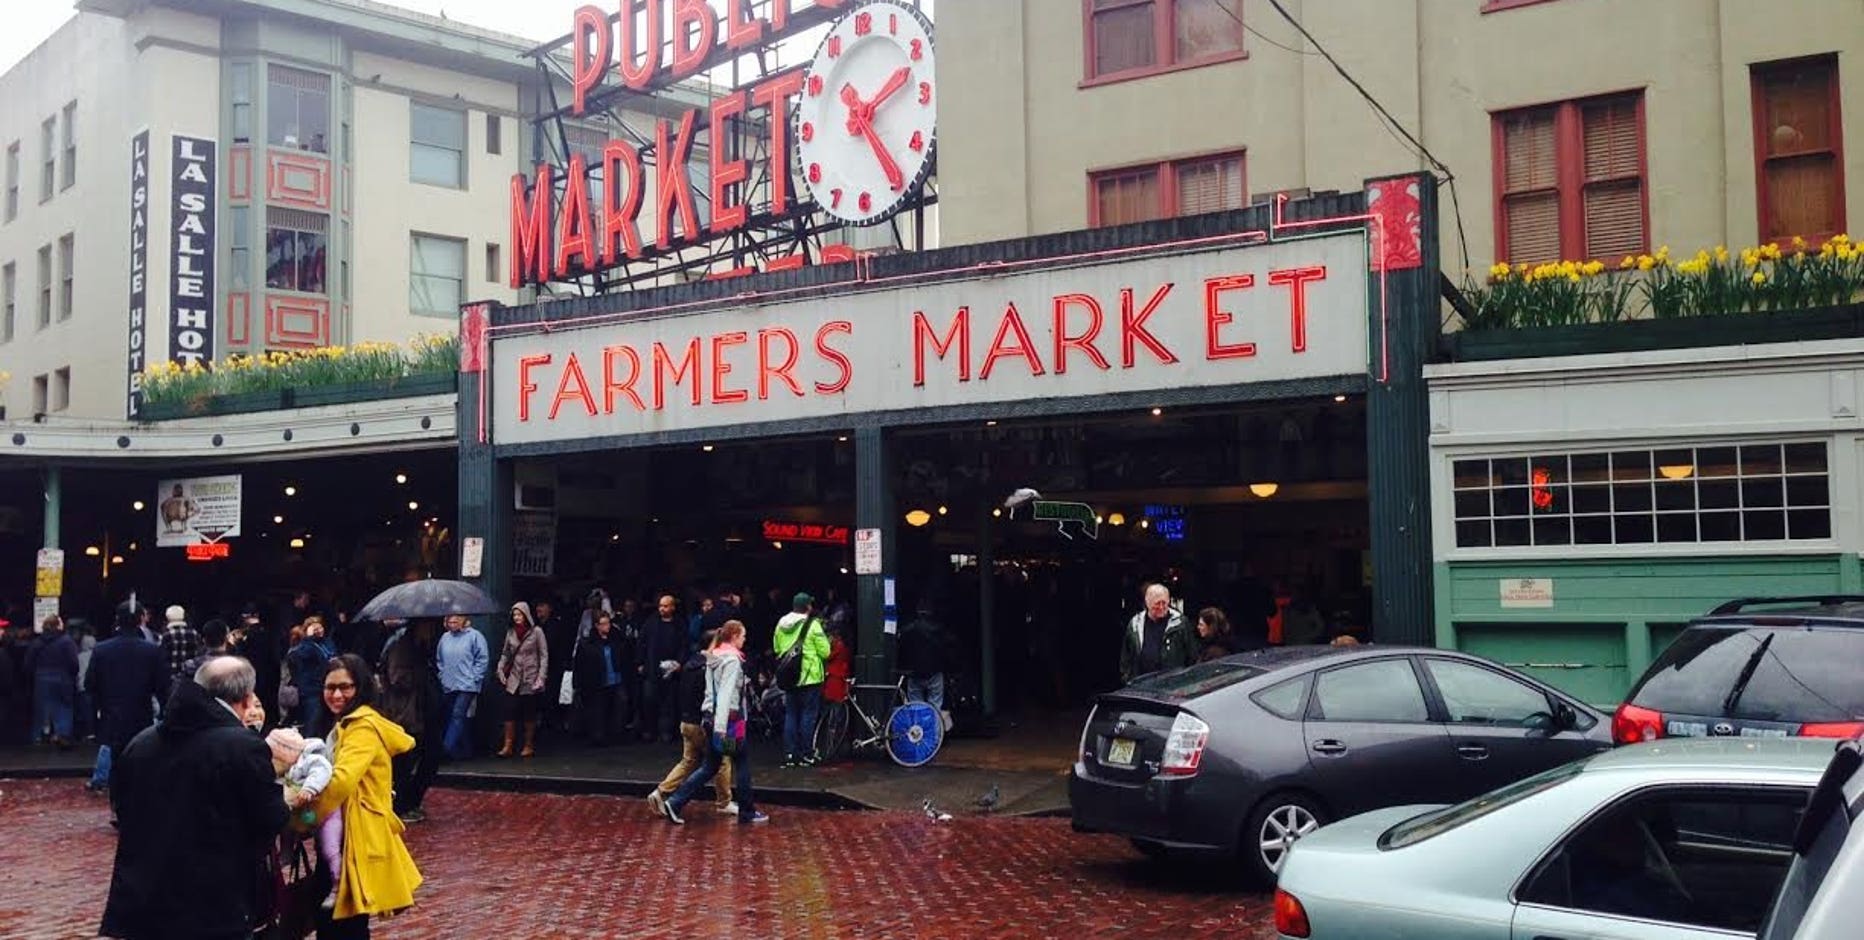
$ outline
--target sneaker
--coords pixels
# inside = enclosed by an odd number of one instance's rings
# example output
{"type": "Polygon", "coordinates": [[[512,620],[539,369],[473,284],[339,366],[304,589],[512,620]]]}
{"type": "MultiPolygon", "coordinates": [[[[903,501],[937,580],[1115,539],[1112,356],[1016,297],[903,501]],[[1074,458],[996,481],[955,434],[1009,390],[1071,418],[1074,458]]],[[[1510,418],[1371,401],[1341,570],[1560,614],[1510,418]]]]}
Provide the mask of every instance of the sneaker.
{"type": "Polygon", "coordinates": [[[821,761],[817,755],[811,755],[801,758],[798,765],[802,767],[809,768],[816,767],[821,761]]]}
{"type": "Polygon", "coordinates": [[[738,803],[732,801],[717,807],[719,812],[724,815],[736,815],[739,811],[738,803]]]}
{"type": "Polygon", "coordinates": [[[660,793],[657,788],[649,793],[646,799],[653,811],[657,814],[664,814],[665,797],[660,793]]]}
{"type": "Polygon", "coordinates": [[[782,768],[787,769],[795,768],[802,766],[796,758],[786,757],[781,766],[782,768]]]}
{"type": "Polygon", "coordinates": [[[742,825],[751,825],[768,823],[770,819],[768,815],[760,811],[756,811],[749,818],[740,818],[739,823],[742,825]]]}
{"type": "Polygon", "coordinates": [[[397,815],[405,823],[411,824],[423,822],[427,816],[421,808],[413,808],[397,815]]]}
{"type": "Polygon", "coordinates": [[[673,824],[683,826],[684,822],[671,802],[662,801],[660,804],[661,813],[673,824]]]}

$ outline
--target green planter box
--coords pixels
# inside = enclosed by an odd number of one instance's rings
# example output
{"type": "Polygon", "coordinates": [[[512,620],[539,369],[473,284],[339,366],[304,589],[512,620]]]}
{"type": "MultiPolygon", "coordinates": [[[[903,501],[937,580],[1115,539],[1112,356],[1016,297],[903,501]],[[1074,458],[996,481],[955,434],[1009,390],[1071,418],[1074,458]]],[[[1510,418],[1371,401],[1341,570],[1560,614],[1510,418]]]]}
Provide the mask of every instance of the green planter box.
{"type": "Polygon", "coordinates": [[[1744,345],[1864,337],[1864,303],[1845,306],[1786,311],[1532,327],[1459,331],[1445,334],[1440,341],[1440,362],[1468,362],[1731,345],[1744,345]]]}
{"type": "Polygon", "coordinates": [[[294,408],[348,404],[367,401],[452,393],[457,390],[457,374],[448,372],[411,375],[388,381],[355,383],[212,396],[191,401],[157,402],[144,403],[142,419],[146,421],[156,421],[272,411],[294,408]]]}

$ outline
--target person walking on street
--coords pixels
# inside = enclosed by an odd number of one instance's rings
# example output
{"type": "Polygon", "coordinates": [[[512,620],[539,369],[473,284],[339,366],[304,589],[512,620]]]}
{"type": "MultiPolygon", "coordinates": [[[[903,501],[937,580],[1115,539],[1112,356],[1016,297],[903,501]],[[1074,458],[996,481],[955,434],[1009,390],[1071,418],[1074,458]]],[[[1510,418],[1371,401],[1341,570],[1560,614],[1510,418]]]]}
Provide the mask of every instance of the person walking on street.
{"type": "Polygon", "coordinates": [[[680,812],[701,789],[717,777],[726,759],[730,757],[733,802],[741,825],[766,823],[770,817],[754,808],[745,708],[748,701],[748,685],[742,649],[745,638],[744,624],[733,619],[722,626],[706,666],[703,699],[708,737],[706,757],[699,770],[690,775],[669,798],[658,804],[664,816],[673,824],[684,824],[680,812]]]}
{"type": "Polygon", "coordinates": [[[189,661],[200,655],[204,648],[200,634],[186,622],[186,610],[179,605],[170,605],[165,612],[166,623],[159,642],[170,666],[169,680],[193,675],[182,671],[189,661]]]}
{"type": "Polygon", "coordinates": [[[414,738],[413,748],[394,759],[394,811],[405,822],[424,821],[423,800],[437,773],[446,717],[440,712],[441,689],[435,669],[436,656],[433,619],[417,618],[398,631],[385,648],[380,673],[379,712],[414,738]]]}
{"type": "MultiPolygon", "coordinates": [[[[674,794],[682,783],[702,766],[708,753],[709,730],[705,724],[705,718],[708,656],[716,649],[718,632],[702,633],[699,647],[687,658],[679,675],[678,688],[682,743],[682,757],[647,799],[657,813],[663,813],[665,800],[674,794]]],[[[717,809],[722,813],[736,815],[738,808],[731,798],[732,758],[724,757],[719,773],[714,777],[717,809]]]]}
{"type": "Polygon", "coordinates": [[[392,760],[415,746],[411,736],[371,707],[377,693],[374,675],[362,657],[345,653],[330,660],[321,687],[330,727],[323,736],[333,754],[332,778],[310,806],[318,819],[341,812],[343,835],[340,871],[329,873],[336,883],[334,907],[319,913],[318,940],[368,940],[371,916],[392,914],[410,908],[423,878],[401,838],[405,824],[382,809],[392,803],[392,760]]]}
{"type": "Polygon", "coordinates": [[[832,650],[822,621],[814,615],[814,598],[806,593],[797,593],[792,600],[792,612],[779,620],[773,636],[773,651],[778,658],[778,680],[780,686],[786,686],[785,654],[800,644],[792,683],[785,687],[784,741],[786,752],[783,767],[812,766],[818,761],[813,749],[814,731],[820,708],[822,687],[825,681],[825,663],[832,650]]]}
{"type": "Polygon", "coordinates": [[[1123,641],[1120,663],[1120,675],[1123,682],[1129,683],[1138,676],[1164,669],[1180,668],[1192,664],[1196,655],[1196,644],[1192,629],[1181,611],[1173,606],[1169,590],[1163,584],[1153,583],[1146,587],[1143,596],[1145,609],[1130,619],[1123,641]]]}
{"type": "Polygon", "coordinates": [[[503,741],[497,757],[511,757],[516,729],[522,723],[524,734],[521,756],[527,758],[535,755],[535,737],[541,699],[549,678],[547,644],[542,632],[535,627],[529,605],[521,601],[511,607],[511,625],[506,633],[495,675],[509,697],[509,711],[503,726],[503,741]]]}
{"type": "Polygon", "coordinates": [[[662,595],[657,604],[657,618],[648,623],[639,640],[639,659],[637,669],[642,681],[642,737],[651,742],[657,737],[668,742],[675,741],[677,673],[686,655],[686,626],[677,619],[677,600],[671,595],[662,595]]]}
{"type": "Polygon", "coordinates": [[[142,638],[138,621],[145,613],[127,602],[117,609],[117,633],[96,646],[85,679],[87,692],[100,717],[97,737],[99,746],[89,787],[94,792],[103,792],[109,785],[114,755],[121,754],[132,738],[154,722],[154,701],[169,692],[168,665],[159,646],[142,638]]]}
{"type": "Polygon", "coordinates": [[[274,774],[269,747],[247,725],[258,707],[252,665],[235,656],[209,660],[193,677],[175,686],[160,723],[137,734],[115,759],[110,796],[119,824],[117,847],[100,934],[129,940],[248,939],[259,925],[260,874],[272,841],[286,825],[290,812],[274,774]]]}
{"type": "Polygon", "coordinates": [[[619,720],[619,695],[630,664],[624,657],[610,614],[597,613],[592,632],[577,648],[573,681],[582,730],[596,747],[603,747],[610,743],[611,736],[623,732],[619,720]]]}
{"type": "Polygon", "coordinates": [[[322,684],[326,664],[336,653],[334,646],[327,635],[325,622],[320,615],[310,615],[302,623],[303,635],[299,643],[291,648],[287,656],[292,681],[299,693],[299,724],[307,728],[319,724],[323,715],[322,684]]]}
{"type": "Polygon", "coordinates": [[[949,634],[934,617],[930,604],[923,601],[918,605],[916,618],[901,629],[898,642],[898,667],[906,673],[907,697],[909,701],[924,701],[942,713],[945,709],[944,700],[945,676],[951,660],[951,645],[949,634]]]}
{"type": "Polygon", "coordinates": [[[1199,645],[1197,661],[1204,662],[1224,657],[1238,651],[1229,621],[1222,611],[1215,607],[1206,607],[1197,614],[1196,629],[1199,645]]]}
{"type": "Polygon", "coordinates": [[[442,748],[447,757],[454,760],[464,760],[471,756],[471,718],[490,663],[488,645],[483,634],[471,627],[466,616],[452,615],[444,619],[445,633],[440,637],[436,655],[447,723],[442,736],[442,748]]]}
{"type": "Polygon", "coordinates": [[[36,744],[49,741],[63,751],[72,746],[76,703],[78,663],[78,650],[75,642],[66,630],[63,618],[54,613],[43,621],[41,635],[36,639],[27,656],[26,672],[33,677],[33,736],[36,744]]]}

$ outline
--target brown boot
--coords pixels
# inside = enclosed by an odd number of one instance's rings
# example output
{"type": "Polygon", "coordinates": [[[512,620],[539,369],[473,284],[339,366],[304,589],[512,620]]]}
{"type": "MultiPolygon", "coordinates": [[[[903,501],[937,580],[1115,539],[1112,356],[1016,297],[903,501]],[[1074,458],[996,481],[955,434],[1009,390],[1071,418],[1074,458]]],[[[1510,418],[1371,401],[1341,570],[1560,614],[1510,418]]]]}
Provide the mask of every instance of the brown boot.
{"type": "Polygon", "coordinates": [[[503,725],[503,733],[502,746],[496,753],[496,757],[505,758],[512,757],[516,723],[512,721],[505,721],[503,725]]]}
{"type": "Polygon", "coordinates": [[[525,722],[524,731],[523,747],[520,756],[524,758],[534,757],[534,740],[538,722],[533,720],[525,722]]]}

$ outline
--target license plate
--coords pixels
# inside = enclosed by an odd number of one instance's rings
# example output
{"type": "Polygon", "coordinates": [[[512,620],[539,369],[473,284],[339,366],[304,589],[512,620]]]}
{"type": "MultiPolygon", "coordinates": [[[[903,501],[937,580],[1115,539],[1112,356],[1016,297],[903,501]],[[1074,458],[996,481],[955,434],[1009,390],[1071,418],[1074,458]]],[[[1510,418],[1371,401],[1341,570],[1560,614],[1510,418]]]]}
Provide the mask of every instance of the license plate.
{"type": "Polygon", "coordinates": [[[1131,767],[1134,763],[1134,758],[1137,742],[1133,740],[1116,738],[1109,742],[1107,754],[1107,763],[1131,767]]]}

